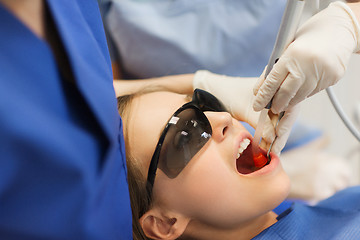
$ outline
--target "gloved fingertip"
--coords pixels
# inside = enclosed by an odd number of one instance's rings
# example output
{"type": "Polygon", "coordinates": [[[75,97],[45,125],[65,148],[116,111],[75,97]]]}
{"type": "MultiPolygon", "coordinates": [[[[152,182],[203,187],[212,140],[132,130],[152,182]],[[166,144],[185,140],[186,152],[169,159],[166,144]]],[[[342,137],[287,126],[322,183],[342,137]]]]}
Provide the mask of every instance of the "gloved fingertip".
{"type": "Polygon", "coordinates": [[[270,119],[267,119],[265,123],[262,135],[263,139],[264,140],[268,143],[270,143],[274,141],[276,136],[275,133],[275,129],[270,119]]]}
{"type": "Polygon", "coordinates": [[[263,108],[264,110],[264,107],[258,106],[253,106],[253,110],[256,112],[258,112],[262,110],[263,108]]]}
{"type": "Polygon", "coordinates": [[[263,110],[265,106],[263,106],[257,99],[259,98],[255,97],[253,104],[253,110],[257,112],[262,110],[262,108],[263,110]]]}
{"type": "Polygon", "coordinates": [[[269,136],[263,136],[263,140],[264,140],[268,143],[272,143],[275,139],[275,137],[269,136]]]}
{"type": "Polygon", "coordinates": [[[255,84],[253,90],[253,94],[256,96],[257,95],[260,88],[265,80],[264,77],[263,73],[259,78],[255,84]]]}
{"type": "MultiPolygon", "coordinates": [[[[280,146],[279,147],[279,142],[274,141],[276,142],[274,143],[271,151],[272,152],[274,153],[278,156],[280,156],[281,152],[284,147],[285,146],[280,146]]],[[[284,144],[280,144],[281,145],[286,145],[284,144]]]]}
{"type": "Polygon", "coordinates": [[[280,114],[278,113],[282,112],[277,109],[273,107],[270,108],[272,109],[270,109],[273,114],[280,114]]]}
{"type": "Polygon", "coordinates": [[[276,104],[278,103],[273,101],[272,103],[271,110],[274,114],[279,114],[284,111],[284,109],[288,108],[287,107],[287,106],[276,104]]]}
{"type": "Polygon", "coordinates": [[[253,89],[253,94],[256,96],[258,92],[259,88],[259,86],[255,85],[253,89]]]}

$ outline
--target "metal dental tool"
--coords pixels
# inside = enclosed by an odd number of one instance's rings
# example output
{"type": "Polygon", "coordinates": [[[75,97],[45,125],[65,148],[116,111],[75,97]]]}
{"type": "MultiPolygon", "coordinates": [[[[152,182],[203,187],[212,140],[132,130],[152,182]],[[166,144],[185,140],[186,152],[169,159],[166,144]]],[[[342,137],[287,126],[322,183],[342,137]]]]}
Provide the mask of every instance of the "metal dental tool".
{"type": "MultiPolygon", "coordinates": [[[[305,2],[304,0],[288,0],[281,22],[279,30],[273,50],[270,58],[268,64],[265,74],[265,80],[266,78],[281,55],[288,46],[294,39],[296,31],[300,22],[301,17],[305,2]]],[[[272,99],[263,111],[261,111],[256,130],[255,131],[253,143],[255,154],[259,151],[254,147],[260,144],[260,140],[267,115],[270,108],[272,104],[272,99]]],[[[276,136],[274,140],[271,144],[269,149],[267,153],[268,161],[270,163],[270,152],[273,145],[276,139],[276,136]]],[[[285,112],[279,113],[279,118],[276,123],[275,130],[280,120],[283,116],[285,112]]]]}

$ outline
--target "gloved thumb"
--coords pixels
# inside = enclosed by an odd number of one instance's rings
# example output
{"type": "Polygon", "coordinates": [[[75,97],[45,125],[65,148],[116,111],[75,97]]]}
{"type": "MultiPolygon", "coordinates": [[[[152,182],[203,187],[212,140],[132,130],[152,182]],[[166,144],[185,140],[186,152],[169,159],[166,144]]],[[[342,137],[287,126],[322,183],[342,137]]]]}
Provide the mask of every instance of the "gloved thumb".
{"type": "Polygon", "coordinates": [[[288,70],[286,62],[288,61],[284,57],[279,59],[279,60],[274,66],[265,80],[261,80],[264,78],[259,78],[258,82],[255,86],[260,85],[258,88],[254,102],[253,107],[254,110],[257,111],[264,109],[271,100],[286,77],[288,73],[288,70]]]}
{"type": "Polygon", "coordinates": [[[284,114],[284,115],[279,122],[277,127],[276,128],[276,138],[271,151],[277,154],[278,155],[280,155],[281,150],[283,149],[286,143],[291,132],[292,127],[294,124],[299,114],[300,110],[300,104],[298,104],[293,107],[286,110],[284,114]]]}

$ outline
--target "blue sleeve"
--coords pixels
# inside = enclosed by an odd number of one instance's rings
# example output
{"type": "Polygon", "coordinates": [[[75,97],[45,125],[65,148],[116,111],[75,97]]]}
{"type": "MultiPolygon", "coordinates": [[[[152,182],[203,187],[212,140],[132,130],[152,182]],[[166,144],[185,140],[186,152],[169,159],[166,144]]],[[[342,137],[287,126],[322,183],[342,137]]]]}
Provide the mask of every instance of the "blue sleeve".
{"type": "Polygon", "coordinates": [[[169,0],[157,1],[111,0],[112,4],[103,20],[121,57],[123,69],[129,78],[146,78],[194,72],[199,69],[206,69],[215,73],[237,76],[259,76],[267,62],[273,46],[285,4],[284,0],[269,1],[263,0],[258,1],[238,0],[187,1],[183,0],[175,1],[169,0]]]}
{"type": "Polygon", "coordinates": [[[47,1],[50,10],[74,75],[75,83],[67,82],[59,71],[58,65],[48,44],[30,31],[26,26],[0,5],[0,139],[0,239],[12,240],[45,239],[132,239],[131,212],[127,180],[127,173],[121,120],[117,111],[109,56],[97,2],[93,0],[65,0],[63,1],[47,1]]]}

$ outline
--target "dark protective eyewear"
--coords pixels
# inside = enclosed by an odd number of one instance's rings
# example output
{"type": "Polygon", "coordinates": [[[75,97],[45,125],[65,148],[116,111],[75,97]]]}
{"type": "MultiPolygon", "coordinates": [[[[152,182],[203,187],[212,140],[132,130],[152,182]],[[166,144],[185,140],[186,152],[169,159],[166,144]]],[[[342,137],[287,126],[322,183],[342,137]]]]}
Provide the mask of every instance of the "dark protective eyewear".
{"type": "Polygon", "coordinates": [[[203,111],[225,112],[226,110],[223,104],[213,95],[203,90],[195,89],[192,97],[192,101],[185,104],[174,113],[166,125],[160,137],[150,163],[147,180],[149,197],[151,197],[154,181],[156,174],[157,168],[159,168],[170,178],[175,178],[180,173],[199,150],[207,143],[210,138],[212,133],[212,129],[209,121],[203,111]]]}

